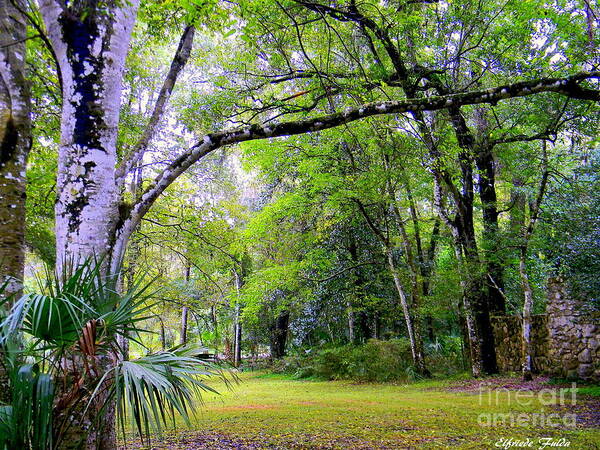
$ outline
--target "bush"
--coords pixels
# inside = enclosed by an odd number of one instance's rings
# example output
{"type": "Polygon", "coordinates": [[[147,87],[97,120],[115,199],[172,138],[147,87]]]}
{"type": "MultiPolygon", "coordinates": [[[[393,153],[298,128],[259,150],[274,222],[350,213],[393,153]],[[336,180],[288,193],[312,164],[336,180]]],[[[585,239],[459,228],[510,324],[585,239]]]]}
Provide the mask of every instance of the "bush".
{"type": "Polygon", "coordinates": [[[409,342],[405,339],[395,339],[387,341],[382,341],[373,339],[362,345],[355,346],[349,345],[329,348],[318,351],[289,356],[274,364],[273,371],[280,373],[292,373],[298,378],[306,378],[313,377],[330,380],[351,380],[369,382],[384,382],[416,379],[417,375],[413,367],[409,342]]]}
{"type": "Polygon", "coordinates": [[[455,374],[466,370],[463,359],[462,336],[437,336],[436,341],[427,345],[426,350],[426,364],[434,376],[446,376],[455,374]]]}

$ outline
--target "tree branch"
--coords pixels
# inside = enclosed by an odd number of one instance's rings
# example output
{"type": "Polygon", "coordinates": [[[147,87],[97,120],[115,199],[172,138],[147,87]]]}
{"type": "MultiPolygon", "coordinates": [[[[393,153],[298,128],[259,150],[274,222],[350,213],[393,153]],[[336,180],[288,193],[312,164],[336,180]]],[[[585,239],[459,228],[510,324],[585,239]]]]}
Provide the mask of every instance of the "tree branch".
{"type": "Polygon", "coordinates": [[[121,187],[128,173],[136,164],[141,159],[156,131],[159,123],[164,113],[166,106],[178,77],[188,61],[191,52],[195,30],[193,26],[187,26],[184,31],[181,37],[178,48],[174,56],[168,73],[164,81],[160,91],[147,127],[137,143],[125,158],[117,169],[116,174],[116,178],[117,186],[121,187]]]}
{"type": "MultiPolygon", "coordinates": [[[[335,127],[365,118],[380,115],[425,111],[432,111],[484,103],[494,104],[504,99],[528,96],[544,92],[553,92],[570,97],[580,98],[579,82],[600,77],[600,71],[594,72],[581,72],[565,78],[546,78],[528,81],[524,81],[488,89],[426,98],[397,100],[368,103],[358,107],[348,108],[344,111],[318,117],[265,125],[256,124],[236,129],[207,134],[201,141],[183,153],[161,172],[139,197],[117,233],[117,240],[125,240],[120,244],[123,246],[137,224],[164,190],[193,164],[209,153],[224,146],[247,141],[295,135],[318,131],[335,127]]],[[[593,91],[593,95],[585,94],[585,99],[600,100],[600,91],[593,91]]],[[[116,264],[123,250],[116,244],[117,258],[114,262],[116,264]]]]}

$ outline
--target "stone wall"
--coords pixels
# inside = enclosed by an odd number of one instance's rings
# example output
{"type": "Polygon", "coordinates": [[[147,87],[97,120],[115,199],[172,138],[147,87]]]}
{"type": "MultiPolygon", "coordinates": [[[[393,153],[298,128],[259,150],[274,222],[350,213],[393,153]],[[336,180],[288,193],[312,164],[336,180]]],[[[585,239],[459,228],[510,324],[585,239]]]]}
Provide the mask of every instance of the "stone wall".
{"type": "Polygon", "coordinates": [[[562,377],[600,380],[600,316],[597,311],[591,311],[584,302],[571,298],[562,282],[556,279],[551,279],[548,285],[548,302],[547,307],[549,338],[549,358],[552,362],[551,374],[562,377]]]}
{"type": "MultiPolygon", "coordinates": [[[[598,312],[589,310],[584,301],[574,299],[569,295],[563,281],[556,279],[551,279],[548,284],[548,299],[546,314],[533,316],[532,331],[533,357],[533,373],[541,373],[559,377],[578,378],[600,381],[600,316],[598,312]]],[[[498,365],[501,372],[520,372],[522,367],[522,322],[519,316],[499,316],[491,319],[495,339],[498,365]]]]}
{"type": "MultiPolygon", "coordinates": [[[[491,318],[495,341],[498,367],[501,372],[520,372],[522,368],[522,321],[520,317],[514,316],[499,316],[491,318]]],[[[534,373],[544,373],[548,372],[550,368],[548,359],[549,349],[547,314],[535,315],[532,318],[532,336],[533,356],[532,367],[534,373]]]]}

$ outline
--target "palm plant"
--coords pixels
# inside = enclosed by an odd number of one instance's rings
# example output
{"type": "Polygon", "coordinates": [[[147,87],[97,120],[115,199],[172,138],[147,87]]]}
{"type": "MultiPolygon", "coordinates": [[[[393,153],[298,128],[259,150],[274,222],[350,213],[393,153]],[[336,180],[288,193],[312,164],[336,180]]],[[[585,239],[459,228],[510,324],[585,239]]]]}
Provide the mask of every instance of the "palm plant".
{"type": "Polygon", "coordinates": [[[102,262],[88,261],[63,276],[48,275],[40,285],[39,292],[24,295],[15,301],[1,324],[2,337],[0,343],[11,350],[4,355],[18,355],[17,361],[12,356],[11,372],[12,404],[0,408],[0,448],[51,448],[65,446],[75,448],[90,445],[99,434],[97,418],[115,411],[123,433],[129,420],[143,438],[175,419],[176,412],[188,422],[197,398],[202,391],[215,391],[202,380],[215,374],[225,379],[224,372],[211,364],[193,357],[191,348],[178,348],[129,360],[118,343],[126,339],[139,340],[140,333],[146,332],[139,327],[151,309],[149,287],[151,283],[137,282],[122,294],[116,287],[116,277],[103,276],[102,262]],[[27,360],[33,364],[22,364],[27,360]]]}

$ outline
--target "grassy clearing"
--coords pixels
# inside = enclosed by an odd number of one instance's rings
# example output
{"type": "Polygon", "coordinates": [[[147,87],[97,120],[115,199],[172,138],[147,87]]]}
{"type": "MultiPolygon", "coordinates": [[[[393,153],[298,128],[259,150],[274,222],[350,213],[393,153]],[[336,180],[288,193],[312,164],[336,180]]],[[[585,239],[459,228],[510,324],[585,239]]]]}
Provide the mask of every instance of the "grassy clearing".
{"type": "MultiPolygon", "coordinates": [[[[562,429],[536,425],[490,427],[478,425],[479,414],[529,414],[553,412],[552,406],[543,405],[537,396],[533,397],[530,405],[519,404],[507,391],[498,395],[498,405],[493,395],[491,403],[485,395],[482,401],[478,392],[457,392],[444,389],[448,382],[432,381],[403,385],[379,384],[354,384],[347,382],[299,381],[285,376],[253,373],[241,375],[241,383],[231,391],[221,385],[216,386],[222,395],[204,395],[204,405],[191,429],[179,422],[175,430],[169,430],[153,443],[152,448],[280,448],[303,447],[346,448],[401,448],[405,447],[434,448],[448,447],[471,448],[491,448],[502,438],[529,439],[534,441],[533,448],[538,448],[538,439],[542,437],[563,438],[570,441],[570,448],[594,449],[600,447],[600,429],[562,429]]],[[[586,402],[578,397],[578,403],[586,402]]]]}

